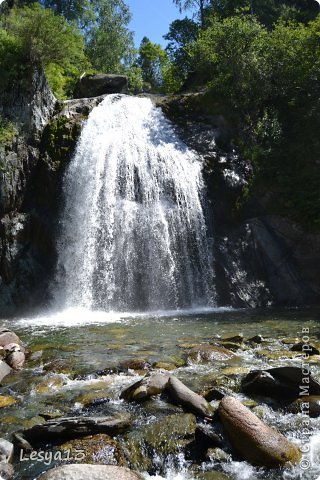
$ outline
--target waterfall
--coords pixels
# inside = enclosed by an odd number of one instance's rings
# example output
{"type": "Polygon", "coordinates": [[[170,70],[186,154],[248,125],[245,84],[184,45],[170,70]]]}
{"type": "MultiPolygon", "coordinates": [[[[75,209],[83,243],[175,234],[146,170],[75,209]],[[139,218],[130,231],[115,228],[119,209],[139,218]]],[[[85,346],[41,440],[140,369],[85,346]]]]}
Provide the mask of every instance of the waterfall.
{"type": "Polygon", "coordinates": [[[212,247],[209,243],[202,204],[203,183],[199,158],[176,135],[171,124],[149,99],[110,94],[93,110],[84,126],[73,158],[65,174],[63,186],[64,209],[60,223],[60,235],[58,241],[58,259],[55,283],[55,301],[64,307],[81,306],[93,309],[124,311],[145,311],[208,306],[214,305],[212,260],[211,255],[212,247]]]}

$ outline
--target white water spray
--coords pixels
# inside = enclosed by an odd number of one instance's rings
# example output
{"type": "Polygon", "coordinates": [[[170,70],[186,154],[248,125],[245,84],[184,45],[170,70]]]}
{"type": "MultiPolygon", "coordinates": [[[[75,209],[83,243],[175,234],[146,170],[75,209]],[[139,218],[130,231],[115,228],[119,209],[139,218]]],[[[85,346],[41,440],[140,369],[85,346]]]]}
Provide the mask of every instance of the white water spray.
{"type": "Polygon", "coordinates": [[[200,160],[175,134],[171,125],[149,99],[115,95],[110,95],[92,111],[82,131],[73,160],[65,174],[63,192],[65,204],[60,227],[61,234],[58,243],[58,262],[55,286],[56,304],[65,307],[79,306],[93,309],[127,311],[185,308],[214,305],[212,264],[206,226],[201,201],[203,186],[200,160]]]}

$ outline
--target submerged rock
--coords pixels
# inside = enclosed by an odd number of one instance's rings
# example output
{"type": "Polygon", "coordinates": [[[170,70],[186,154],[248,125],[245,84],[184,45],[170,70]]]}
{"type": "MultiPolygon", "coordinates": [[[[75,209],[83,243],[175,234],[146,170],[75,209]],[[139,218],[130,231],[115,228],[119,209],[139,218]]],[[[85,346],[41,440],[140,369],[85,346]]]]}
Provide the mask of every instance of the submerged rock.
{"type": "Polygon", "coordinates": [[[43,474],[37,480],[103,480],[109,479],[116,480],[143,480],[143,477],[139,473],[131,471],[128,468],[108,465],[73,464],[70,464],[54,468],[43,474]]]}
{"type": "Polygon", "coordinates": [[[72,458],[75,463],[98,464],[123,466],[127,466],[123,456],[119,442],[104,434],[85,436],[80,439],[74,439],[62,444],[59,448],[59,450],[70,452],[70,458],[72,458]]]}
{"type": "Polygon", "coordinates": [[[135,431],[131,432],[126,436],[124,449],[128,460],[131,466],[142,471],[146,471],[153,473],[155,457],[165,457],[169,455],[176,455],[185,450],[186,446],[193,442],[196,428],[196,419],[194,415],[180,413],[167,416],[156,422],[143,427],[140,431],[135,431]]]}
{"type": "Polygon", "coordinates": [[[120,393],[120,398],[130,402],[133,401],[142,401],[146,400],[152,396],[162,393],[166,387],[169,379],[169,373],[156,373],[149,376],[148,375],[139,381],[128,387],[120,393]]]}
{"type": "Polygon", "coordinates": [[[263,370],[256,370],[249,373],[242,381],[242,391],[247,394],[252,395],[259,395],[278,399],[280,401],[293,399],[298,397],[301,393],[306,392],[305,394],[314,395],[320,395],[320,385],[311,375],[309,370],[303,370],[297,367],[278,367],[262,371],[263,370]]]}
{"type": "Polygon", "coordinates": [[[130,426],[130,420],[126,417],[112,417],[67,417],[50,420],[42,424],[36,425],[29,429],[23,430],[23,436],[32,443],[34,441],[38,442],[47,441],[55,439],[60,440],[66,438],[75,438],[100,433],[111,435],[115,435],[127,430],[130,426]]]}
{"type": "Polygon", "coordinates": [[[223,347],[216,346],[208,344],[199,344],[190,349],[188,353],[188,359],[195,363],[207,363],[215,361],[221,361],[228,360],[234,356],[233,352],[223,347]]]}
{"type": "Polygon", "coordinates": [[[297,446],[292,443],[281,434],[263,422],[247,408],[240,403],[237,399],[229,396],[222,399],[219,408],[219,414],[223,425],[226,431],[231,444],[234,449],[242,459],[247,461],[253,465],[268,467],[276,467],[284,465],[289,462],[295,464],[300,460],[301,454],[297,446]]]}
{"type": "Polygon", "coordinates": [[[176,404],[180,405],[186,410],[203,417],[209,417],[209,418],[213,416],[214,411],[210,404],[201,396],[197,394],[190,389],[179,380],[171,375],[170,377],[167,386],[166,390],[169,395],[171,400],[176,404]]]}
{"type": "Polygon", "coordinates": [[[18,402],[17,401],[17,400],[11,396],[4,396],[0,395],[0,408],[2,408],[10,406],[18,402]]]}

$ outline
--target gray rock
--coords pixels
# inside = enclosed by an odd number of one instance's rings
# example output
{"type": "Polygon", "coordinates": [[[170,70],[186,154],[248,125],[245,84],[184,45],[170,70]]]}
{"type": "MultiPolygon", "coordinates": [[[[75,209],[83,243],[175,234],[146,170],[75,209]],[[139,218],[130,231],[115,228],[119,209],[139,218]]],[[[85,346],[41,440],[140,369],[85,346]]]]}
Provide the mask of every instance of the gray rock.
{"type": "Polygon", "coordinates": [[[13,457],[14,451],[14,445],[6,439],[0,438],[0,462],[3,463],[10,463],[13,457]]]}
{"type": "Polygon", "coordinates": [[[13,351],[13,352],[9,354],[6,358],[6,361],[11,368],[15,370],[21,370],[25,362],[25,354],[21,351],[13,351]]]}
{"type": "Polygon", "coordinates": [[[127,468],[108,465],[73,464],[61,466],[53,469],[39,476],[37,480],[104,480],[108,479],[113,480],[143,480],[143,477],[139,473],[132,471],[127,468]]]}
{"type": "Polygon", "coordinates": [[[40,442],[47,440],[73,438],[77,438],[82,436],[86,436],[97,433],[104,433],[112,436],[124,431],[130,427],[130,420],[126,417],[110,417],[67,417],[50,420],[42,424],[36,425],[23,431],[23,436],[32,443],[33,441],[40,442]]]}
{"type": "Polygon", "coordinates": [[[212,417],[214,412],[213,408],[210,405],[204,398],[194,392],[185,385],[179,380],[171,375],[170,377],[167,386],[166,390],[170,397],[173,402],[182,406],[186,410],[203,417],[212,417]]]}
{"type": "Polygon", "coordinates": [[[13,478],[14,474],[14,470],[12,465],[8,463],[2,463],[1,461],[0,466],[0,478],[3,480],[10,480],[13,478]]]}
{"type": "Polygon", "coordinates": [[[220,346],[216,346],[208,344],[200,344],[195,346],[188,351],[188,359],[195,363],[207,363],[217,361],[222,361],[230,359],[234,356],[233,352],[225,348],[220,346]]]}
{"type": "Polygon", "coordinates": [[[81,78],[78,83],[75,90],[75,96],[80,98],[95,97],[107,94],[122,93],[127,93],[128,87],[128,78],[122,75],[104,74],[97,74],[95,75],[87,75],[81,78]]]}
{"type": "Polygon", "coordinates": [[[319,349],[310,344],[306,344],[302,342],[300,342],[292,346],[290,350],[293,351],[303,352],[309,355],[310,356],[315,355],[319,355],[320,353],[319,349]]]}
{"type": "Polygon", "coordinates": [[[157,374],[147,375],[141,380],[135,383],[127,388],[121,393],[120,398],[124,399],[127,401],[141,401],[146,400],[152,396],[162,393],[166,387],[168,383],[169,378],[170,374],[163,374],[155,373],[157,374]]]}
{"type": "Polygon", "coordinates": [[[11,369],[7,363],[1,360],[0,361],[0,382],[2,381],[4,377],[6,377],[9,373],[10,375],[11,369]]]}
{"type": "Polygon", "coordinates": [[[232,397],[224,397],[221,401],[219,408],[219,415],[232,446],[241,458],[254,465],[268,467],[272,468],[281,466],[290,462],[293,464],[298,463],[302,455],[297,446],[292,443],[281,434],[263,422],[238,400],[232,397]]]}

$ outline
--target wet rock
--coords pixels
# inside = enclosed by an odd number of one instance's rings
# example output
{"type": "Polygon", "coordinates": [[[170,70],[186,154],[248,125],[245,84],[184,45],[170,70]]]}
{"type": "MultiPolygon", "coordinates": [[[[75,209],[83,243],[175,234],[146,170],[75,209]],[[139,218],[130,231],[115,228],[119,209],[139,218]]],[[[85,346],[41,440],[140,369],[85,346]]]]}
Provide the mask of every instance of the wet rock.
{"type": "Polygon", "coordinates": [[[247,342],[252,343],[261,344],[264,340],[262,336],[261,335],[257,335],[255,336],[254,336],[248,339],[247,342]]]}
{"type": "Polygon", "coordinates": [[[164,370],[171,371],[175,369],[176,367],[176,365],[171,363],[162,362],[158,362],[153,365],[153,368],[164,370]]]}
{"type": "Polygon", "coordinates": [[[13,440],[15,445],[17,449],[22,450],[26,452],[30,452],[33,451],[33,448],[29,442],[25,439],[21,433],[16,432],[14,433],[13,434],[13,440]]]}
{"type": "Polygon", "coordinates": [[[194,436],[196,428],[196,419],[194,415],[181,413],[170,415],[156,422],[143,427],[141,431],[134,431],[129,433],[125,439],[125,446],[126,456],[132,467],[144,471],[153,472],[153,463],[155,457],[160,456],[176,455],[185,449],[187,445],[194,441],[194,436]]]}
{"type": "Polygon", "coordinates": [[[242,348],[242,344],[229,342],[221,342],[220,345],[221,347],[233,352],[235,352],[242,348]]]}
{"type": "Polygon", "coordinates": [[[55,375],[57,376],[51,376],[47,378],[40,383],[36,386],[36,392],[39,394],[46,394],[51,393],[53,389],[56,389],[62,387],[64,382],[63,378],[61,376],[55,375]]]}
{"type": "Polygon", "coordinates": [[[4,396],[0,395],[0,408],[4,408],[12,405],[16,403],[17,403],[16,399],[10,396],[4,396]]]}
{"type": "Polygon", "coordinates": [[[223,442],[221,437],[214,431],[212,425],[206,424],[198,424],[195,433],[195,441],[203,450],[207,450],[209,448],[214,447],[218,447],[222,446],[223,442]]]}
{"type": "Polygon", "coordinates": [[[213,401],[214,400],[220,400],[224,397],[232,394],[232,390],[226,387],[221,386],[217,386],[210,389],[205,390],[201,395],[209,402],[213,401]]]}
{"type": "Polygon", "coordinates": [[[174,377],[170,376],[166,389],[167,392],[170,398],[174,403],[182,406],[186,410],[203,417],[209,417],[209,418],[213,416],[214,411],[210,404],[201,396],[197,394],[187,387],[181,381],[174,377]]]}
{"type": "Polygon", "coordinates": [[[211,462],[226,462],[231,460],[232,459],[231,455],[220,448],[209,448],[206,455],[207,460],[211,462]]]}
{"type": "Polygon", "coordinates": [[[288,412],[293,413],[303,413],[313,418],[320,417],[320,396],[315,396],[309,395],[311,396],[303,396],[297,399],[288,406],[288,412]]]}
{"type": "Polygon", "coordinates": [[[265,396],[278,399],[279,400],[292,400],[298,397],[304,392],[310,395],[320,395],[320,384],[312,377],[310,372],[297,367],[278,367],[262,371],[260,370],[252,371],[243,379],[241,387],[243,392],[250,395],[256,395],[265,396]]]}
{"type": "Polygon", "coordinates": [[[12,465],[8,463],[2,463],[1,461],[0,466],[0,478],[3,480],[9,480],[13,478],[14,474],[14,470],[12,465]]]}
{"type": "Polygon", "coordinates": [[[70,458],[72,458],[75,463],[98,464],[123,466],[127,466],[119,443],[119,442],[104,434],[99,434],[95,435],[87,436],[80,439],[74,439],[62,444],[59,448],[59,450],[66,451],[70,451],[70,458]]]}
{"type": "Polygon", "coordinates": [[[78,83],[75,90],[75,96],[79,98],[95,97],[106,94],[121,93],[126,93],[128,88],[128,78],[122,75],[104,74],[97,74],[95,75],[87,75],[81,78],[78,83]]]}
{"type": "Polygon", "coordinates": [[[76,400],[77,403],[81,403],[82,404],[84,408],[88,408],[110,402],[110,392],[108,391],[95,391],[93,392],[89,392],[80,396],[76,400]]]}
{"type": "Polygon", "coordinates": [[[267,425],[263,422],[247,408],[242,405],[238,400],[232,397],[225,397],[221,402],[219,408],[219,415],[232,446],[239,456],[253,465],[268,467],[277,467],[290,462],[294,464],[300,460],[301,454],[298,448],[281,434],[267,425]]]}
{"type": "Polygon", "coordinates": [[[13,369],[16,370],[20,370],[22,369],[25,362],[25,354],[21,351],[13,351],[13,352],[9,354],[6,358],[6,361],[9,366],[13,369]]]}
{"type": "Polygon", "coordinates": [[[14,343],[17,344],[21,344],[21,340],[19,338],[14,332],[7,330],[1,333],[0,334],[0,346],[1,346],[5,347],[6,345],[14,343]]]}
{"type": "Polygon", "coordinates": [[[215,361],[223,361],[228,360],[234,356],[233,352],[223,347],[216,346],[208,344],[201,344],[195,346],[189,350],[188,355],[188,359],[194,363],[207,363],[215,361]]]}
{"type": "Polygon", "coordinates": [[[121,367],[123,368],[121,369],[129,370],[140,371],[149,370],[151,366],[146,360],[142,359],[132,359],[123,363],[121,367]]]}
{"type": "Polygon", "coordinates": [[[221,472],[217,471],[209,471],[205,472],[202,472],[200,473],[196,476],[197,480],[231,480],[231,477],[228,476],[221,472]]]}
{"type": "Polygon", "coordinates": [[[108,416],[110,417],[66,417],[50,420],[40,425],[36,425],[29,429],[23,430],[23,436],[32,443],[34,441],[38,442],[53,440],[53,439],[60,440],[66,438],[76,438],[99,433],[103,433],[109,435],[115,435],[127,430],[130,426],[129,418],[124,416],[114,417],[108,416]]]}
{"type": "Polygon", "coordinates": [[[220,372],[223,373],[224,375],[231,376],[238,376],[246,374],[250,372],[250,368],[248,367],[229,367],[224,369],[220,372]]]}
{"type": "Polygon", "coordinates": [[[139,473],[132,471],[127,468],[108,465],[73,464],[65,465],[54,468],[39,476],[37,480],[104,480],[108,479],[117,480],[143,480],[143,477],[139,473]]]}
{"type": "Polygon", "coordinates": [[[10,463],[12,460],[14,452],[14,445],[10,442],[5,439],[1,438],[0,439],[0,463],[10,463]]]}
{"type": "Polygon", "coordinates": [[[149,376],[145,376],[142,380],[138,381],[121,392],[120,398],[130,402],[133,401],[142,401],[146,400],[152,396],[162,393],[166,387],[169,379],[169,374],[165,373],[156,373],[149,376]]]}
{"type": "Polygon", "coordinates": [[[320,353],[320,352],[317,348],[310,344],[306,344],[302,342],[300,342],[292,346],[290,350],[293,351],[298,352],[302,352],[310,356],[313,355],[319,355],[320,353]]]}
{"type": "Polygon", "coordinates": [[[226,342],[238,344],[242,344],[244,340],[244,337],[241,335],[237,335],[233,336],[224,338],[221,339],[222,342],[226,342]]]}
{"type": "Polygon", "coordinates": [[[47,363],[43,366],[43,370],[44,372],[61,373],[70,373],[70,366],[67,365],[64,361],[60,360],[55,360],[48,363],[47,363]]]}
{"type": "Polygon", "coordinates": [[[0,360],[0,382],[8,375],[10,374],[11,370],[10,366],[5,362],[2,360],[0,360]]]}

